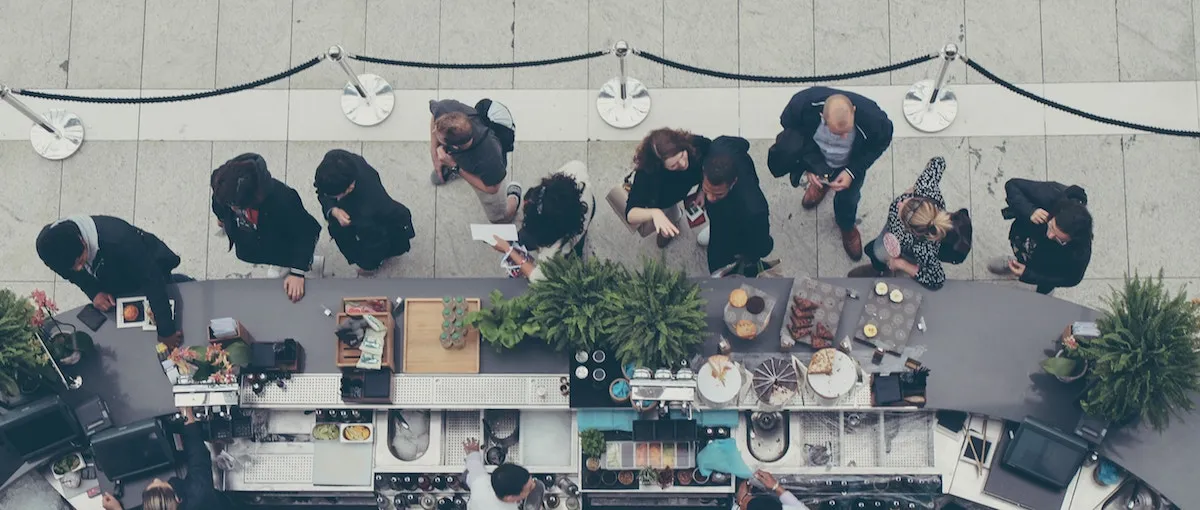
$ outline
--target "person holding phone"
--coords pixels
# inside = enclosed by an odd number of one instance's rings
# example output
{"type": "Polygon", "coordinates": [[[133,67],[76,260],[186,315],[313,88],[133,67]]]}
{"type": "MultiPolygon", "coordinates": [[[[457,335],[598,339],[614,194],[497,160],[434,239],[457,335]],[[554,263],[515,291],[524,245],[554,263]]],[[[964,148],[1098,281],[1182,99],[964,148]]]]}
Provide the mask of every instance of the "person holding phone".
{"type": "MultiPolygon", "coordinates": [[[[679,233],[680,212],[679,205],[702,180],[702,165],[712,141],[684,130],[667,128],[662,128],[650,132],[642,141],[636,151],[633,162],[633,181],[629,189],[625,213],[627,223],[634,225],[652,222],[657,235],[657,246],[664,249],[679,233]]],[[[698,237],[698,245],[708,246],[708,230],[704,229],[698,237]]],[[[696,193],[696,200],[700,200],[701,193],[696,193]]]]}
{"type": "Polygon", "coordinates": [[[735,504],[731,510],[808,510],[807,506],[800,502],[798,498],[789,491],[781,487],[780,483],[770,474],[762,470],[757,470],[754,474],[754,478],[772,494],[766,494],[752,495],[750,488],[751,482],[748,480],[739,485],[735,499],[735,504]]]}
{"type": "Polygon", "coordinates": [[[373,276],[385,260],[405,254],[410,250],[415,233],[409,208],[392,198],[382,184],[379,174],[361,155],[335,148],[327,153],[315,171],[314,184],[323,214],[327,220],[330,236],[349,263],[358,266],[358,276],[373,276]]]}
{"type": "Polygon", "coordinates": [[[506,263],[512,277],[525,277],[532,281],[540,280],[543,276],[538,266],[542,262],[556,256],[570,256],[583,257],[589,227],[595,213],[595,197],[590,185],[586,164],[580,161],[570,161],[527,191],[523,201],[523,222],[518,234],[517,249],[510,243],[496,235],[493,249],[506,255],[506,263]]]}
{"type": "Polygon", "coordinates": [[[1090,262],[1093,232],[1093,219],[1086,207],[1087,197],[1085,190],[1078,186],[1068,186],[1054,181],[1037,181],[1015,178],[1005,182],[1007,207],[1002,210],[1003,218],[1013,220],[1009,233],[1012,256],[1005,255],[992,259],[987,266],[990,272],[1036,286],[1038,293],[1048,294],[1058,287],[1072,287],[1080,283],[1090,262]]]}

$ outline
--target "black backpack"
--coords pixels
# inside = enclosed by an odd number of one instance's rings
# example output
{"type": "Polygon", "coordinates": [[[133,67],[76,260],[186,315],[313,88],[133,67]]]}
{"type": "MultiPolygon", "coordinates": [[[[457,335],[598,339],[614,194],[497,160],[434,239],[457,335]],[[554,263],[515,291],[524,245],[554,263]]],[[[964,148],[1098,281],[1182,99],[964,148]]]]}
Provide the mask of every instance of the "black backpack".
{"type": "Polygon", "coordinates": [[[515,122],[510,110],[504,104],[485,98],[479,101],[474,107],[478,117],[497,137],[505,154],[513,151],[515,140],[515,122]]]}

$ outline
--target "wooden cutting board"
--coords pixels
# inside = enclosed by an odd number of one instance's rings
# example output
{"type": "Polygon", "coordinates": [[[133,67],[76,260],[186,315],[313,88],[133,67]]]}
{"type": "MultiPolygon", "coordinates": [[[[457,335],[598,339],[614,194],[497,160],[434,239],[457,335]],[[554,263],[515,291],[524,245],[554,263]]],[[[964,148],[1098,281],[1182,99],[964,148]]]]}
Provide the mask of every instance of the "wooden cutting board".
{"type": "MultiPolygon", "coordinates": [[[[467,328],[463,349],[444,349],[439,339],[442,332],[443,312],[443,303],[441,298],[411,298],[407,300],[404,312],[404,345],[403,372],[423,374],[436,373],[463,373],[478,374],[480,369],[480,335],[476,328],[467,328]]],[[[481,310],[480,298],[466,298],[468,312],[481,310]]]]}

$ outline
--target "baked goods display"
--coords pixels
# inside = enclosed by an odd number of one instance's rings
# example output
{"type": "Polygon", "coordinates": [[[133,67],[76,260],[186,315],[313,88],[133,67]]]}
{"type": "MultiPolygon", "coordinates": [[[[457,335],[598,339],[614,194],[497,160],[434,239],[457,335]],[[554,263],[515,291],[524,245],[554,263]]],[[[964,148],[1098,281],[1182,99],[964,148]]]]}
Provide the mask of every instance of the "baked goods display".
{"type": "Polygon", "coordinates": [[[888,285],[884,282],[881,281],[876,283],[874,288],[876,294],[882,296],[888,294],[888,285]]]}
{"type": "Polygon", "coordinates": [[[732,291],[729,296],[729,305],[739,308],[745,307],[749,298],[748,293],[744,290],[739,288],[732,291]]]}
{"type": "Polygon", "coordinates": [[[866,324],[863,328],[863,332],[867,339],[874,338],[878,333],[878,328],[873,324],[866,324]]]}
{"type": "Polygon", "coordinates": [[[775,298],[760,289],[745,284],[741,284],[729,293],[728,302],[724,308],[723,319],[728,331],[738,338],[745,340],[755,340],[759,334],[767,328],[775,305],[775,298]]]}
{"type": "Polygon", "coordinates": [[[752,339],[758,335],[758,328],[752,321],[746,320],[740,320],[735,324],[734,331],[739,338],[746,339],[752,339]]]}
{"type": "Polygon", "coordinates": [[[765,361],[754,370],[752,381],[753,389],[760,402],[772,406],[779,407],[787,404],[798,392],[800,379],[795,367],[790,359],[772,358],[765,361]]]}
{"type": "Polygon", "coordinates": [[[809,374],[822,375],[832,374],[834,361],[837,351],[831,348],[827,348],[819,351],[814,354],[810,362],[808,370],[809,374]]]}
{"type": "Polygon", "coordinates": [[[746,302],[746,311],[752,314],[758,314],[764,311],[766,302],[764,298],[760,296],[752,296],[746,302]]]}
{"type": "Polygon", "coordinates": [[[864,296],[865,305],[854,330],[854,337],[884,351],[900,354],[911,341],[923,298],[923,292],[899,283],[891,284],[880,281],[873,282],[875,292],[864,296]],[[886,286],[886,292],[879,293],[886,286]]]}
{"type": "Polygon", "coordinates": [[[833,346],[834,335],[837,330],[846,294],[846,289],[806,278],[795,280],[788,303],[789,307],[780,336],[782,349],[789,349],[798,342],[808,344],[818,349],[833,346]]]}
{"type": "Polygon", "coordinates": [[[903,300],[903,293],[898,289],[894,289],[890,292],[889,299],[894,303],[901,303],[903,300]]]}

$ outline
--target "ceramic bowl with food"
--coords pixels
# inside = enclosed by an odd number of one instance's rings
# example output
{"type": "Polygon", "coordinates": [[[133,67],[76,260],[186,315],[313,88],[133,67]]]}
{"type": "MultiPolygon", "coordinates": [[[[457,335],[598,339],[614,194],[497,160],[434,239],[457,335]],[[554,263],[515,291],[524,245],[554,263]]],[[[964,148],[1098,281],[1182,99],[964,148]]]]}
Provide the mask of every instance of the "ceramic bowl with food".
{"type": "Polygon", "coordinates": [[[85,465],[82,457],[77,451],[63,456],[54,461],[52,465],[52,472],[56,478],[61,478],[69,473],[75,472],[83,469],[85,465]]]}
{"type": "Polygon", "coordinates": [[[370,442],[373,437],[373,430],[371,424],[340,424],[340,438],[342,442],[353,443],[357,443],[370,442]]]}
{"type": "Polygon", "coordinates": [[[312,429],[311,434],[313,441],[335,441],[339,440],[340,430],[337,424],[329,423],[322,423],[320,424],[316,424],[312,429]]]}

